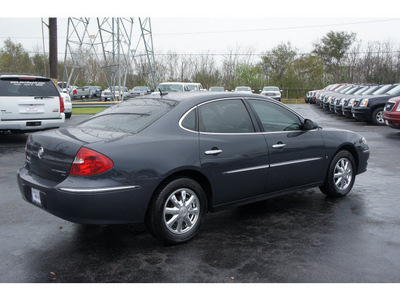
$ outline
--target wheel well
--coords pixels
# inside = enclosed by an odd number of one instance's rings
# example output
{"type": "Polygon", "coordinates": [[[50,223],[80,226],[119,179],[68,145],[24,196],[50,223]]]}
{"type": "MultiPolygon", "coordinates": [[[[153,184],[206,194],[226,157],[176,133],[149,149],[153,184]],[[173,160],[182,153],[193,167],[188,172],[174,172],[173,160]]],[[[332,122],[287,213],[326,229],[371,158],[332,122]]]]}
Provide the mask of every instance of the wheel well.
{"type": "Polygon", "coordinates": [[[167,184],[175,179],[184,177],[189,178],[196,181],[196,182],[200,184],[206,194],[207,198],[207,205],[209,209],[211,207],[212,199],[213,194],[212,191],[211,185],[207,177],[201,173],[197,171],[191,170],[183,170],[172,174],[163,180],[157,187],[153,193],[151,199],[147,208],[146,216],[147,216],[149,209],[154,198],[167,184]]]}
{"type": "Polygon", "coordinates": [[[339,152],[343,150],[345,150],[351,153],[354,159],[356,166],[356,173],[358,173],[359,163],[359,159],[358,154],[356,150],[353,146],[349,145],[344,145],[336,151],[336,153],[331,157],[333,157],[339,152]]]}

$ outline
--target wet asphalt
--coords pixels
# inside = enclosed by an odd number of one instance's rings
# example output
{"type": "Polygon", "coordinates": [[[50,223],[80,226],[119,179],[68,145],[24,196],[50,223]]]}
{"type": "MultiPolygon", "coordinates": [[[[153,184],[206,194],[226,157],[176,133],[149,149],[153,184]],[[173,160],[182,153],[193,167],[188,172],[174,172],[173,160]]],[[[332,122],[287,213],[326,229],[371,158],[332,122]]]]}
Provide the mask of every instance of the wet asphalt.
{"type": "MultiPolygon", "coordinates": [[[[311,283],[400,282],[400,130],[349,120],[322,110],[314,105],[290,105],[299,113],[315,121],[322,127],[334,127],[356,131],[365,136],[371,149],[371,154],[367,172],[358,176],[351,193],[344,198],[328,199],[316,188],[241,207],[208,214],[204,226],[196,238],[190,242],[180,246],[164,246],[154,239],[142,225],[86,226],[68,222],[51,215],[23,201],[17,186],[16,172],[24,163],[24,146],[28,134],[0,134],[0,283],[99,283],[112,282],[135,283],[215,283],[239,282],[244,283],[311,283]]],[[[87,117],[74,115],[64,126],[72,126],[87,117]]]]}

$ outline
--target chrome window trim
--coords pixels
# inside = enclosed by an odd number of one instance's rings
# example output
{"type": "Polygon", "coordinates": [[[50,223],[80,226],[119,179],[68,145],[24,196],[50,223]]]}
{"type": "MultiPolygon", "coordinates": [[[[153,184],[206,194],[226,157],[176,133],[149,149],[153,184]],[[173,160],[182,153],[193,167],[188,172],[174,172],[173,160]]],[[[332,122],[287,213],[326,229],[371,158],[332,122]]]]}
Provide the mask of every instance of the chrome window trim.
{"type": "Polygon", "coordinates": [[[99,188],[59,188],[60,192],[61,191],[76,193],[90,193],[103,192],[116,191],[120,191],[132,189],[137,189],[141,187],[137,185],[133,185],[135,186],[123,186],[119,187],[99,188]]]}
{"type": "MultiPolygon", "coordinates": [[[[183,119],[193,110],[203,105],[214,102],[218,101],[231,100],[241,100],[243,103],[243,99],[250,100],[266,101],[280,106],[296,115],[301,121],[306,120],[302,116],[295,111],[290,108],[279,103],[275,103],[275,100],[257,98],[241,97],[236,98],[220,98],[207,101],[196,105],[190,109],[179,119],[178,126],[182,129],[189,132],[198,134],[198,133],[202,134],[211,135],[253,135],[264,134],[285,133],[300,132],[304,130],[281,131],[262,131],[258,132],[240,133],[216,133],[210,132],[194,131],[186,128],[182,126],[183,119]]],[[[319,128],[308,130],[309,131],[317,131],[319,128]]]]}

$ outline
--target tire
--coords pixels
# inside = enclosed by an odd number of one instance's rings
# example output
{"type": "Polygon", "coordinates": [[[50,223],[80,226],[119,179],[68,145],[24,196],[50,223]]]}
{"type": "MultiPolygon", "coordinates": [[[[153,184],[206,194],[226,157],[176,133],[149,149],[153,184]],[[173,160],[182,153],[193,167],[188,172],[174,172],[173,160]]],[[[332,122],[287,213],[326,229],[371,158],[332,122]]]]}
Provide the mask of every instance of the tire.
{"type": "Polygon", "coordinates": [[[343,150],[336,154],[332,160],[330,165],[328,171],[324,184],[320,188],[321,192],[325,194],[329,197],[342,197],[347,195],[351,190],[354,184],[355,180],[356,172],[354,159],[350,152],[343,150]]]}
{"type": "Polygon", "coordinates": [[[65,118],[69,119],[70,118],[71,118],[72,113],[65,113],[65,118]]]}
{"type": "Polygon", "coordinates": [[[371,118],[372,123],[376,125],[385,125],[383,117],[383,107],[377,107],[373,112],[371,118]]]}
{"type": "Polygon", "coordinates": [[[167,244],[178,244],[186,242],[192,239],[197,233],[204,220],[207,209],[207,197],[202,187],[195,181],[189,178],[182,177],[173,180],[168,183],[154,196],[150,205],[146,220],[146,226],[153,236],[167,244]]]}

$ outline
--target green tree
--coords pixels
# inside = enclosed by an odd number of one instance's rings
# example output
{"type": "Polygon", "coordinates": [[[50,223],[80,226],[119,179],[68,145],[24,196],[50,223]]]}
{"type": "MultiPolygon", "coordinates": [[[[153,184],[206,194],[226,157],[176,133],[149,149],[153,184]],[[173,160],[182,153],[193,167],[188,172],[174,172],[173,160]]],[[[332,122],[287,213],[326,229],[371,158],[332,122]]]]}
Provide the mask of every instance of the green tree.
{"type": "Polygon", "coordinates": [[[5,73],[15,73],[28,74],[33,72],[33,66],[30,58],[28,52],[24,50],[22,45],[18,43],[19,44],[14,44],[11,39],[7,39],[4,43],[4,47],[0,51],[0,72],[5,73]]]}
{"type": "Polygon", "coordinates": [[[260,70],[258,67],[251,64],[240,63],[236,66],[235,79],[236,86],[248,86],[252,88],[253,89],[258,89],[262,88],[262,79],[260,70]]]}
{"type": "Polygon", "coordinates": [[[297,49],[292,47],[291,42],[282,43],[274,48],[270,51],[266,52],[265,55],[261,56],[262,61],[260,65],[262,72],[265,76],[267,81],[268,82],[281,86],[283,83],[284,79],[288,72],[290,65],[294,60],[297,55],[297,49]]]}
{"type": "Polygon", "coordinates": [[[330,31],[319,41],[313,44],[313,53],[318,56],[322,58],[325,64],[326,68],[326,73],[332,77],[327,79],[331,79],[335,82],[341,81],[342,73],[342,62],[343,62],[347,52],[357,37],[355,33],[338,32],[330,31]]]}

